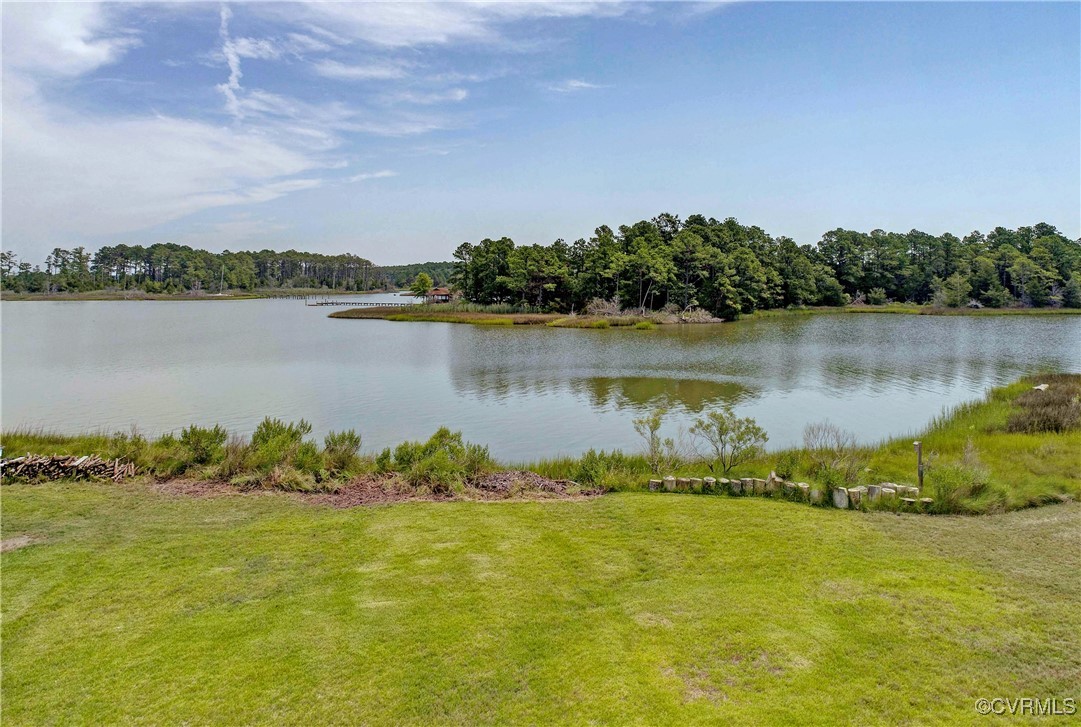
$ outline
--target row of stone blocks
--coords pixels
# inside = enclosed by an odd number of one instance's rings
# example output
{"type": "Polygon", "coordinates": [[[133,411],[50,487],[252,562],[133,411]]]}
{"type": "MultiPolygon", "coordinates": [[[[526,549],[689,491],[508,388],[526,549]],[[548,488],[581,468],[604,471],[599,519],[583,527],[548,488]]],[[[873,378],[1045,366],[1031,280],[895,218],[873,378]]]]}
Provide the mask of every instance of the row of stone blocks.
{"type": "MultiPolygon", "coordinates": [[[[768,479],[752,478],[731,479],[723,478],[677,478],[673,476],[649,480],[649,491],[720,493],[736,495],[782,496],[793,500],[809,502],[813,504],[824,504],[827,491],[812,487],[807,483],[786,481],[772,472],[768,479]]],[[[828,491],[833,506],[842,509],[858,509],[870,503],[892,504],[906,510],[928,510],[933,503],[932,498],[919,498],[919,488],[884,482],[877,485],[861,486],[850,488],[833,488],[828,491]]]]}

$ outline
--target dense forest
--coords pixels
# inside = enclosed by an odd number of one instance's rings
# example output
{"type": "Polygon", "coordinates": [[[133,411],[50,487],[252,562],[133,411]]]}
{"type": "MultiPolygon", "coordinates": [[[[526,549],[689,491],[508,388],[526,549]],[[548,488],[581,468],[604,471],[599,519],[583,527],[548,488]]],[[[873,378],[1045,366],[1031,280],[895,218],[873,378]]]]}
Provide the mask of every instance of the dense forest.
{"type": "Polygon", "coordinates": [[[431,262],[381,267],[380,270],[393,287],[401,289],[408,288],[421,272],[427,274],[435,286],[445,286],[450,284],[452,275],[455,268],[455,262],[431,262]]]}
{"type": "Polygon", "coordinates": [[[1013,230],[999,227],[988,233],[972,232],[961,239],[949,233],[936,236],[915,230],[905,233],[837,229],[824,234],[816,245],[798,245],[788,237],[772,237],[759,227],[694,215],[684,221],[668,213],[613,230],[602,225],[589,240],[517,246],[509,237],[459,245],[452,261],[381,267],[359,256],[274,251],[213,253],[171,243],[106,246],[92,253],[84,248],[54,249],[41,266],[18,260],[10,250],[0,254],[0,282],[5,290],[20,293],[82,292],[107,289],[138,290],[150,293],[215,293],[223,290],[288,289],[328,289],[355,291],[406,288],[422,272],[438,285],[453,284],[468,301],[484,304],[503,303],[561,312],[581,310],[593,299],[614,300],[625,309],[702,308],[719,317],[732,318],[761,309],[795,306],[901,301],[949,306],[1081,306],[1081,241],[1070,240],[1046,222],[1013,230]]]}
{"type": "Polygon", "coordinates": [[[519,247],[509,238],[462,244],[454,252],[456,267],[452,280],[466,300],[480,304],[515,303],[558,312],[581,310],[593,299],[616,300],[624,309],[701,308],[726,319],[761,309],[810,305],[836,306],[856,302],[879,304],[893,301],[937,304],[943,306],[1081,306],[1081,241],[1070,240],[1046,223],[1012,230],[999,227],[986,235],[975,231],[961,239],[948,233],[937,236],[915,230],[905,233],[837,229],[826,233],[816,245],[798,245],[787,237],[772,237],[759,227],[694,215],[684,221],[668,213],[615,230],[602,225],[590,239],[519,247]]]}
{"type": "Polygon", "coordinates": [[[0,256],[0,279],[5,290],[22,293],[84,292],[103,289],[138,290],[150,293],[218,292],[222,289],[250,291],[259,288],[326,288],[349,291],[364,291],[394,287],[394,282],[385,271],[368,260],[351,254],[328,255],[290,251],[229,252],[215,253],[170,243],[160,243],[145,247],[124,245],[106,246],[93,253],[80,246],[70,250],[56,248],[45,260],[44,267],[19,260],[7,249],[0,256]]]}

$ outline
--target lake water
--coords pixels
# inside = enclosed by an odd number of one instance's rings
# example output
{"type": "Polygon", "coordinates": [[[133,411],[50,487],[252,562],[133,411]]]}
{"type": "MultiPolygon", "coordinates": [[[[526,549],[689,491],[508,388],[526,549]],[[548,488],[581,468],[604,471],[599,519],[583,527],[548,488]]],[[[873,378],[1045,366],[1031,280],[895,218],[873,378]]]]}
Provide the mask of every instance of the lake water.
{"type": "Polygon", "coordinates": [[[296,300],[186,302],[10,302],[2,304],[2,427],[38,427],[72,433],[88,429],[125,430],[136,424],[145,433],[162,433],[193,423],[214,424],[249,433],[264,416],[309,420],[319,436],[331,429],[356,428],[363,436],[366,451],[429,435],[442,424],[462,431],[467,439],[489,445],[497,458],[510,461],[579,453],[589,448],[639,448],[631,420],[666,399],[672,408],[667,430],[672,435],[703,410],[727,402],[768,430],[771,449],[798,443],[805,423],[829,419],[869,441],[916,431],[948,406],[981,396],[988,387],[1043,370],[1081,371],[1081,317],[941,317],[898,315],[826,315],[785,317],[723,325],[664,327],[652,331],[555,329],[328,319],[329,308],[305,306],[296,300]]]}

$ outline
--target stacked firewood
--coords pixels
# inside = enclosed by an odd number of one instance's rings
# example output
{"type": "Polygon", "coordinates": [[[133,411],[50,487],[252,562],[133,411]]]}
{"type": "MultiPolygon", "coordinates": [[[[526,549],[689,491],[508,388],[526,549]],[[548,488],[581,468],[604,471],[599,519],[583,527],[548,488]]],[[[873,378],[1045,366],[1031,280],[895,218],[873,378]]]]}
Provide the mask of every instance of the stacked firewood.
{"type": "Polygon", "coordinates": [[[106,478],[118,482],[127,476],[133,476],[136,471],[135,464],[119,459],[105,461],[96,455],[80,456],[49,456],[28,454],[24,456],[0,460],[0,470],[4,479],[15,478],[31,480],[43,479],[52,480],[67,478],[106,478]]]}

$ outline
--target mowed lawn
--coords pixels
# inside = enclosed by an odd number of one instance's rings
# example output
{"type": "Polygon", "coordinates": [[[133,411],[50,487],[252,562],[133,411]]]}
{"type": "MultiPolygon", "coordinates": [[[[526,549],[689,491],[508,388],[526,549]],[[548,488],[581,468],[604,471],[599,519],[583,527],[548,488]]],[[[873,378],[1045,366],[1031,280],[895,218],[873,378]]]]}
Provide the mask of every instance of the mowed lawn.
{"type": "Polygon", "coordinates": [[[988,517],[935,517],[824,510],[770,500],[658,494],[615,494],[588,501],[411,503],[345,510],[311,506],[278,494],[197,499],[158,494],[140,485],[6,485],[2,492],[2,539],[31,536],[32,544],[2,553],[3,725],[84,723],[465,724],[487,723],[986,724],[973,707],[977,697],[1081,697],[1081,505],[1070,503],[988,517]]]}

